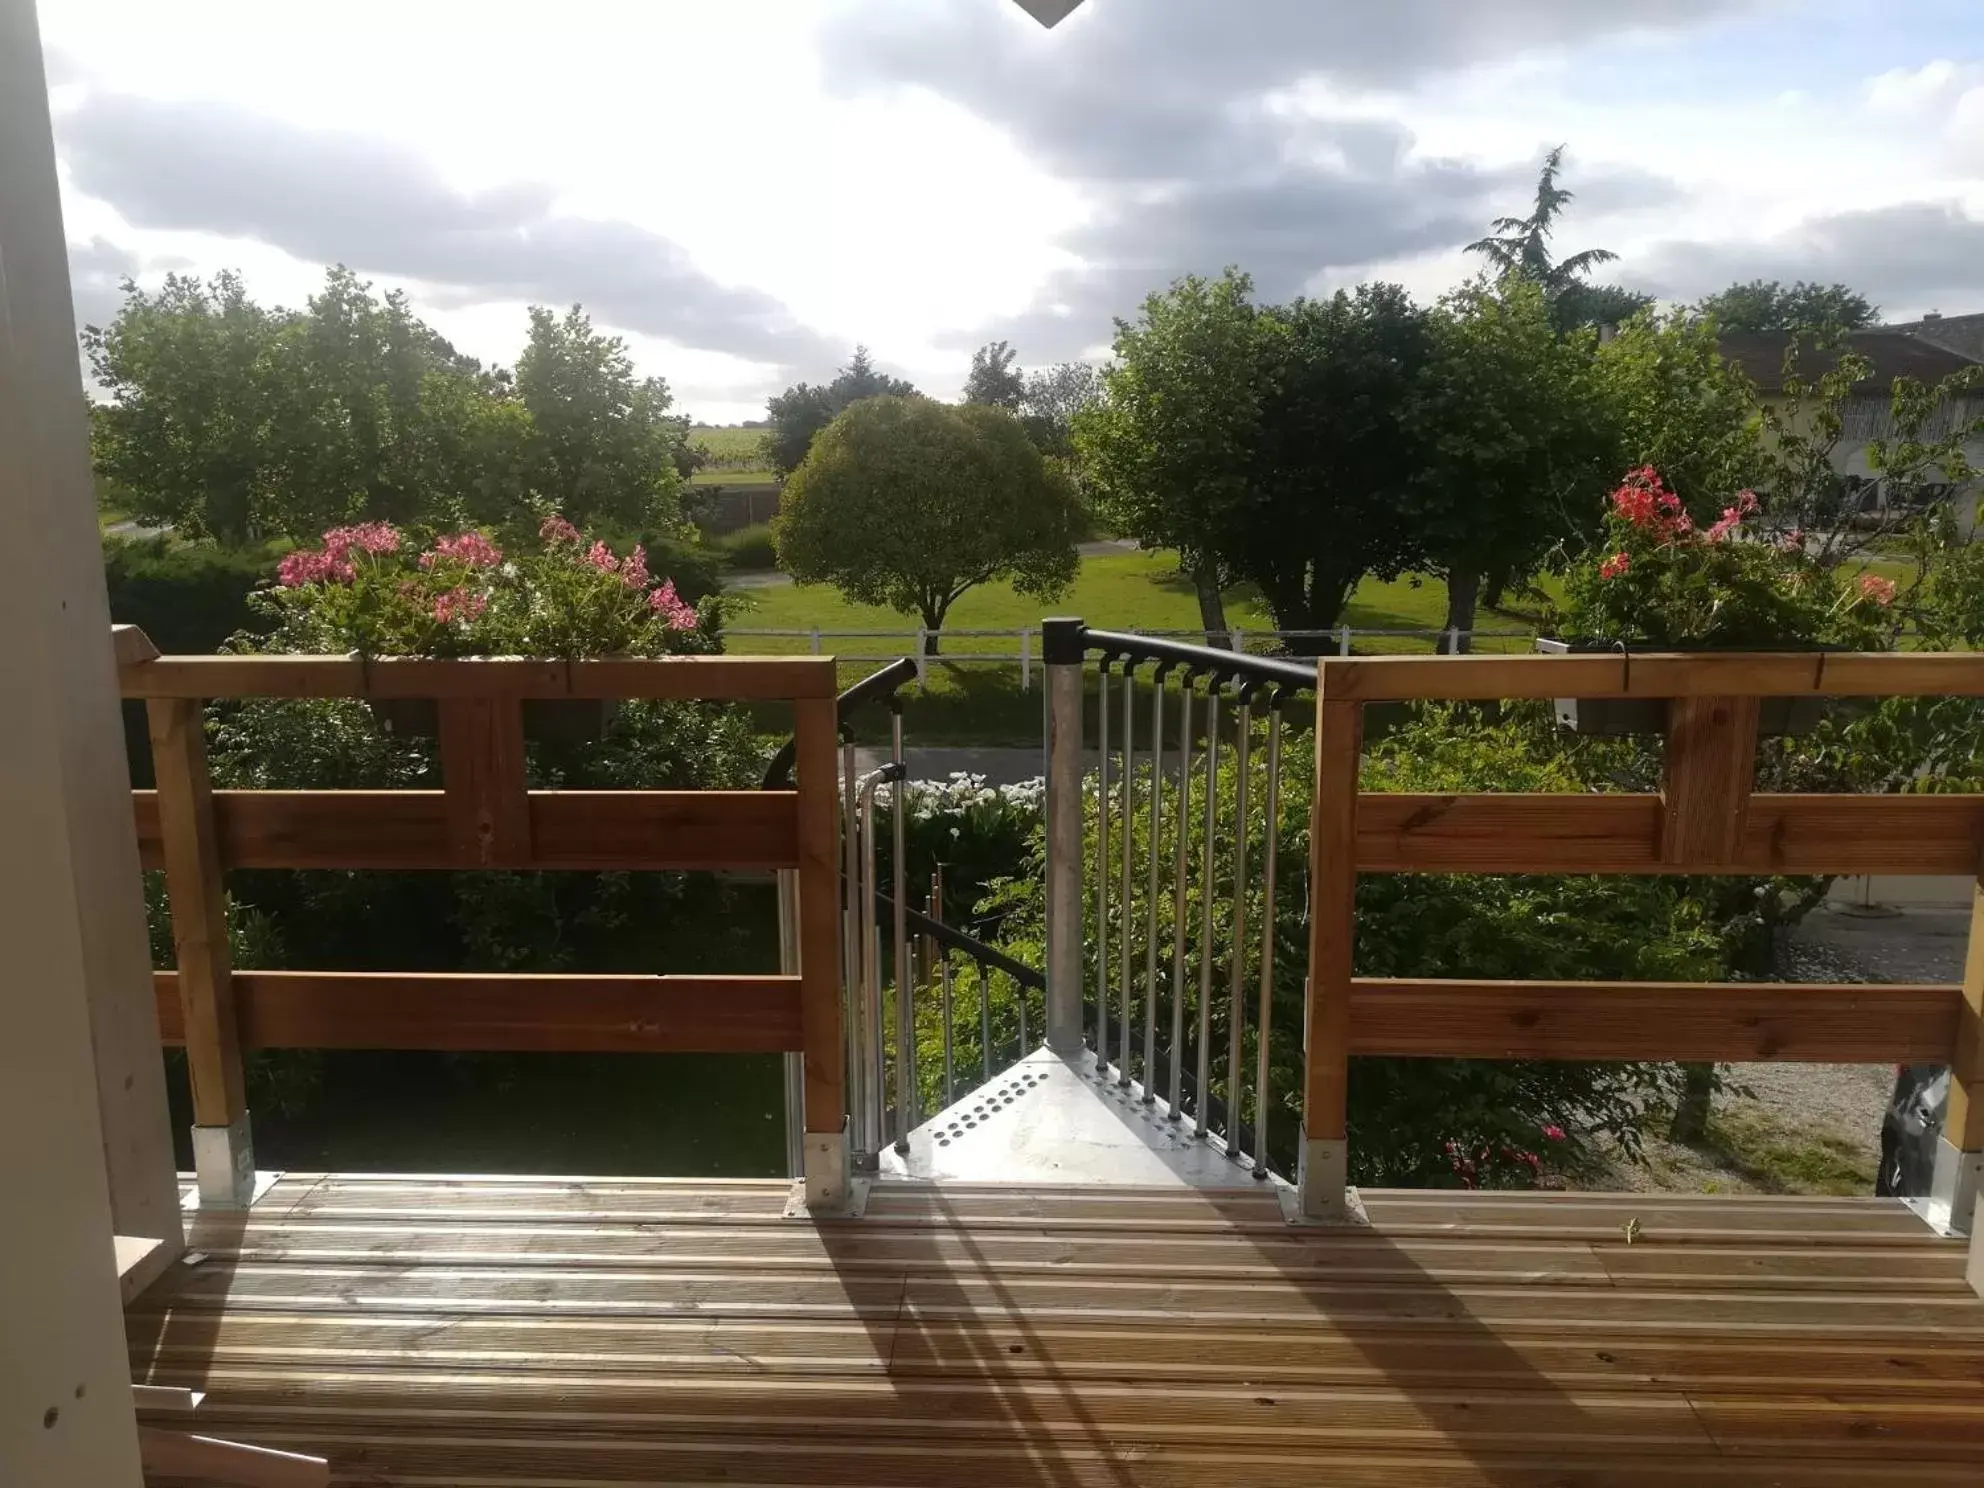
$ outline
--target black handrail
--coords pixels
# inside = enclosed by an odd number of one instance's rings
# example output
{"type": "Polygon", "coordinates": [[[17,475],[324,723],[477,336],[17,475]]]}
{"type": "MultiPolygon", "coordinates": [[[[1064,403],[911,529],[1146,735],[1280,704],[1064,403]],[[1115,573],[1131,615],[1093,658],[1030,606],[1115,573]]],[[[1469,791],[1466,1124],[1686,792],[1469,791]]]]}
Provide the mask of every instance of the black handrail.
{"type": "MultiPolygon", "coordinates": [[[[900,688],[919,674],[914,658],[903,657],[888,664],[839,694],[836,700],[836,720],[845,726],[850,715],[865,705],[886,699],[893,706],[898,706],[895,695],[900,688]]],[[[790,788],[797,741],[789,738],[774,755],[767,768],[761,788],[769,790],[790,788]]]]}
{"type": "Polygon", "coordinates": [[[1078,620],[1048,620],[1043,625],[1043,659],[1050,664],[1079,660],[1085,653],[1099,653],[1106,663],[1119,659],[1129,666],[1151,663],[1163,670],[1181,669],[1189,676],[1209,676],[1222,683],[1231,682],[1248,691],[1265,686],[1280,691],[1314,691],[1317,677],[1313,666],[1238,653],[1159,637],[1090,628],[1078,620]]]}
{"type": "MultiPolygon", "coordinates": [[[[958,951],[982,965],[1002,971],[1023,986],[1044,991],[1047,985],[1044,973],[1025,965],[964,932],[913,908],[906,908],[905,913],[906,927],[915,934],[927,936],[945,947],[958,951]]],[[[893,914],[894,902],[892,897],[877,889],[876,898],[879,913],[893,914]]]]}

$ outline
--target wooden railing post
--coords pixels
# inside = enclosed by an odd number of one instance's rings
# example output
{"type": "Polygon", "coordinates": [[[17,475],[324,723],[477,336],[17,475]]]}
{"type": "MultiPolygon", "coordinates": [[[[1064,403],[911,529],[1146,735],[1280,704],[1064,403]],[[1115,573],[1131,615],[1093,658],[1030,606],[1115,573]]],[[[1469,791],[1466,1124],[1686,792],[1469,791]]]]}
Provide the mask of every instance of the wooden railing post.
{"type": "Polygon", "coordinates": [[[527,865],[531,858],[531,836],[521,701],[513,697],[469,695],[439,699],[440,748],[449,842],[454,856],[465,867],[509,867],[527,865]]]}
{"type": "Polygon", "coordinates": [[[146,707],[157,782],[157,804],[194,1113],[193,1146],[200,1197],[205,1206],[246,1206],[253,1196],[254,1168],[233,995],[221,871],[200,701],[191,699],[150,699],[146,707]]]}
{"type": "Polygon", "coordinates": [[[1759,701],[1758,697],[1678,697],[1669,701],[1663,772],[1662,862],[1672,866],[1729,862],[1737,859],[1744,840],[1749,802],[1754,785],[1758,734],[1759,701]]]}
{"type": "Polygon", "coordinates": [[[1323,662],[1319,671],[1314,789],[1311,820],[1309,973],[1305,1027],[1305,1076],[1297,1186],[1300,1217],[1311,1220],[1342,1221],[1353,1218],[1354,1206],[1348,1185],[1347,1094],[1352,978],[1354,973],[1357,822],[1363,703],[1328,696],[1329,662],[1323,662]]]}
{"type": "Polygon", "coordinates": [[[828,1211],[846,1207],[849,1195],[849,1162],[840,977],[837,710],[834,697],[795,699],[795,756],[798,821],[798,941],[804,1051],[804,1187],[808,1208],[828,1211]]]}

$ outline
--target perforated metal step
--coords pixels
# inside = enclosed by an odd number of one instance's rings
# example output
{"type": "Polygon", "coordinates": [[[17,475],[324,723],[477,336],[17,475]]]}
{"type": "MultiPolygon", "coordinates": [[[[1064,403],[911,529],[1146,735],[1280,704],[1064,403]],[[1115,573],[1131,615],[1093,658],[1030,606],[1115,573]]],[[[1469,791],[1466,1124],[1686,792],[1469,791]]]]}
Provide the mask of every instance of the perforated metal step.
{"type": "Polygon", "coordinates": [[[912,1132],[907,1155],[886,1149],[880,1164],[881,1176],[1005,1183],[1081,1183],[1229,1187],[1253,1182],[1251,1164],[1228,1158],[1221,1143],[1194,1138],[1188,1121],[1173,1121],[1163,1100],[1145,1105],[1141,1086],[1119,1086],[1111,1075],[1098,1076],[1091,1053],[1067,1061],[1043,1047],[912,1132]]]}

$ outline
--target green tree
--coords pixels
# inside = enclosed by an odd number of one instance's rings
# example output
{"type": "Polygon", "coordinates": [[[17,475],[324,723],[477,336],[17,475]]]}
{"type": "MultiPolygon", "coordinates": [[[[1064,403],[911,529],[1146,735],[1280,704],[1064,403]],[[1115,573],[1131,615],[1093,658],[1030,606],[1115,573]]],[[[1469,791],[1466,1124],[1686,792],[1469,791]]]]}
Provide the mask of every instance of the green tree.
{"type": "Polygon", "coordinates": [[[973,353],[962,399],[965,403],[998,406],[1015,412],[1020,408],[1026,392],[1026,379],[1014,365],[1016,353],[1007,342],[1002,340],[986,344],[973,353]]]}
{"type": "Polygon", "coordinates": [[[878,396],[913,396],[917,390],[908,381],[891,377],[876,369],[866,346],[857,345],[848,365],[840,369],[833,381],[823,385],[798,383],[767,401],[768,429],[764,437],[764,453],[768,464],[782,476],[792,473],[805,458],[815,436],[854,402],[878,396]]]}
{"type": "Polygon", "coordinates": [[[93,375],[109,399],[93,417],[93,454],[98,477],[113,486],[135,519],[232,544],[245,543],[269,514],[274,482],[267,451],[273,387],[270,369],[287,315],[267,312],[248,297],[239,274],[224,271],[205,283],[195,277],[170,273],[154,294],[126,282],[124,303],[109,327],[86,327],[82,341],[93,375]]]}
{"type": "Polygon", "coordinates": [[[276,535],[308,540],[332,525],[367,520],[453,522],[506,520],[518,511],[539,471],[530,448],[535,427],[502,374],[486,371],[421,322],[398,292],[380,297],[347,269],[333,267],[303,311],[266,310],[249,298],[238,275],[223,273],[208,282],[172,275],[155,295],[127,285],[125,302],[109,327],[86,329],[83,344],[109,399],[92,414],[97,478],[135,517],[230,545],[276,535]]]}
{"type": "Polygon", "coordinates": [[[1471,628],[1484,580],[1495,590],[1528,576],[1568,533],[1587,526],[1597,496],[1618,474],[1607,413],[1593,373],[1593,336],[1556,334],[1541,287],[1513,276],[1496,288],[1474,283],[1451,295],[1429,320],[1434,348],[1418,387],[1411,419],[1418,432],[1410,498],[1413,528],[1427,568],[1445,578],[1448,589],[1447,627],[1464,633],[1471,628]]]}
{"type": "Polygon", "coordinates": [[[1615,436],[1613,463],[1619,471],[1650,465],[1657,470],[1698,521],[1712,521],[1736,490],[1761,486],[1766,468],[1757,403],[1749,380],[1719,353],[1714,323],[1680,315],[1662,317],[1646,312],[1629,321],[1599,347],[1594,370],[1615,436]]]}
{"type": "Polygon", "coordinates": [[[1066,460],[1074,459],[1073,423],[1080,412],[1104,399],[1102,372],[1091,363],[1077,361],[1057,364],[1028,374],[1020,407],[1021,422],[1042,452],[1066,460]]]}
{"type": "MultiPolygon", "coordinates": [[[[1435,350],[1429,315],[1396,285],[1370,284],[1323,299],[1262,311],[1258,353],[1259,425],[1255,443],[1243,467],[1249,496],[1228,518],[1234,571],[1258,585],[1280,630],[1325,630],[1337,624],[1352,592],[1367,573],[1390,578],[1425,562],[1425,536],[1412,518],[1408,502],[1424,453],[1426,432],[1413,417],[1417,390],[1435,350]]],[[[1314,639],[1290,643],[1300,652],[1315,651],[1322,644],[1314,639]]]]}
{"type": "Polygon", "coordinates": [[[1585,282],[1592,269],[1618,258],[1611,250],[1595,248],[1556,258],[1551,241],[1558,219],[1576,196],[1558,182],[1565,148],[1561,144],[1549,152],[1540,171],[1533,204],[1527,217],[1500,217],[1491,222],[1491,234],[1468,245],[1466,251],[1481,254],[1493,264],[1498,276],[1519,275],[1539,285],[1552,304],[1553,321],[1561,331],[1585,325],[1615,324],[1651,304],[1649,297],[1611,286],[1592,286],[1585,282]]]}
{"type": "Polygon", "coordinates": [[[1856,330],[1875,325],[1880,311],[1863,296],[1843,283],[1824,284],[1800,280],[1787,287],[1778,281],[1759,279],[1733,285],[1698,302],[1693,308],[1695,315],[1712,317],[1723,332],[1761,332],[1817,329],[1856,330]]]}
{"type": "Polygon", "coordinates": [[[1074,540],[1082,514],[1072,483],[1058,465],[1043,458],[1008,412],[981,405],[950,406],[918,397],[880,397],[856,402],[824,429],[786,486],[774,530],[781,565],[800,583],[829,582],[849,598],[918,616],[928,632],[926,651],[935,655],[944,618],[958,597],[976,586],[1004,578],[1021,593],[1050,601],[1064,590],[1078,568],[1074,540]]]}
{"type": "Polygon", "coordinates": [[[1210,637],[1223,637],[1227,628],[1219,593],[1232,574],[1232,536],[1249,496],[1247,467],[1259,435],[1261,409],[1258,343],[1261,333],[1250,277],[1231,267],[1216,281],[1190,275],[1146,299],[1136,322],[1117,321],[1114,364],[1101,376],[1106,397],[1080,410],[1072,419],[1073,446],[1099,507],[1119,530],[1135,534],[1146,546],[1175,549],[1197,593],[1202,625],[1210,637]]]}
{"type": "Polygon", "coordinates": [[[661,378],[637,378],[622,339],[596,332],[583,310],[575,305],[561,317],[542,307],[531,307],[529,339],[516,367],[515,393],[532,419],[533,485],[570,519],[583,525],[603,521],[630,529],[671,526],[679,519],[681,480],[677,457],[687,441],[688,419],[670,413],[671,395],[661,378]]]}

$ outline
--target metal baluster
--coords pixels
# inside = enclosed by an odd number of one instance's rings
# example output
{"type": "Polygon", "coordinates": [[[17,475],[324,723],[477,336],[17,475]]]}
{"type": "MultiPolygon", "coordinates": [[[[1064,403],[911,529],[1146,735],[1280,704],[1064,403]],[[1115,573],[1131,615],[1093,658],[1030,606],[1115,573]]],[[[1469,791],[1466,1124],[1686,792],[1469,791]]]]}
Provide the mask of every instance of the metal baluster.
{"type": "Polygon", "coordinates": [[[1181,1121],[1182,1092],[1183,1022],[1185,987],[1187,879],[1190,819],[1190,785],[1194,675],[1187,671],[1182,678],[1177,804],[1173,870],[1173,920],[1172,987],[1169,1076],[1167,1094],[1170,1121],[1181,1121]]]}
{"type": "Polygon", "coordinates": [[[874,1150],[864,1145],[861,1127],[865,1114],[865,1070],[860,1032],[862,986],[861,919],[859,896],[861,882],[860,853],[859,784],[854,741],[849,736],[842,745],[843,824],[842,980],[845,998],[850,1146],[855,1153],[874,1150]]]}
{"type": "Polygon", "coordinates": [[[1213,925],[1214,876],[1218,810],[1219,726],[1219,678],[1209,678],[1204,818],[1201,858],[1202,901],[1199,952],[1198,1019],[1195,1097],[1196,1138],[1205,1139],[1209,1133],[1210,1041],[1211,1034],[1210,1017],[1214,946],[1213,925]]]}
{"type": "Polygon", "coordinates": [[[1143,1067],[1144,1105],[1155,1102],[1156,1012],[1159,930],[1159,852],[1162,818],[1163,702],[1168,665],[1160,665],[1152,676],[1150,786],[1147,818],[1146,927],[1143,1067]]]}
{"type": "Polygon", "coordinates": [[[1016,983],[1018,1022],[1018,1035],[1017,1058],[1024,1059],[1030,1051],[1027,1035],[1028,1028],[1027,1019],[1028,989],[1024,983],[1016,983]]]}
{"type": "MultiPolygon", "coordinates": [[[[938,945],[943,1053],[944,1107],[948,1108],[955,1100],[954,1028],[954,989],[951,956],[948,948],[938,945]]],[[[931,892],[932,918],[940,923],[944,922],[943,874],[940,866],[933,871],[931,892]]]]}
{"type": "Polygon", "coordinates": [[[885,1040],[883,1035],[878,880],[874,813],[877,786],[886,779],[900,780],[901,767],[892,765],[872,773],[861,783],[860,814],[862,844],[861,883],[861,956],[863,961],[861,1022],[862,1058],[866,1102],[864,1114],[864,1153],[873,1156],[885,1142],[885,1040]]]}
{"type": "Polygon", "coordinates": [[[1236,759],[1234,864],[1229,979],[1228,1124],[1226,1136],[1228,1156],[1237,1160],[1241,1155],[1241,1120],[1244,1104],[1243,1056],[1247,885],[1247,851],[1251,705],[1252,685],[1244,681],[1239,685],[1236,727],[1236,759]]]}
{"type": "Polygon", "coordinates": [[[903,728],[900,706],[892,709],[892,763],[904,767],[904,776],[892,786],[892,842],[893,930],[895,938],[897,1095],[898,1099],[896,1149],[905,1155],[909,1148],[909,1134],[915,1123],[916,1100],[914,1070],[913,980],[910,967],[910,947],[907,932],[907,878],[906,829],[908,785],[903,757],[903,728]]]}
{"type": "Polygon", "coordinates": [[[1098,677],[1098,713],[1099,771],[1097,801],[1097,913],[1096,924],[1097,1022],[1094,1049],[1098,1077],[1105,1071],[1108,1060],[1108,1015],[1109,995],[1108,964],[1109,894],[1110,879],[1109,776],[1109,657],[1101,658],[1098,677]]]}
{"type": "Polygon", "coordinates": [[[1261,961],[1257,1018],[1256,1123],[1254,1150],[1254,1177],[1259,1181],[1268,1179],[1268,1124],[1270,1105],[1270,1041],[1275,954],[1281,737],[1280,690],[1270,694],[1267,705],[1267,746],[1264,865],[1264,897],[1261,933],[1261,961]]]}
{"type": "Polygon", "coordinates": [[[1120,930],[1118,968],[1120,999],[1119,1053],[1117,1076],[1118,1084],[1126,1087],[1131,1081],[1131,1049],[1133,1006],[1132,939],[1134,914],[1133,891],[1135,756],[1134,734],[1135,662],[1125,660],[1122,717],[1122,759],[1120,873],[1120,930]]]}
{"type": "Polygon", "coordinates": [[[977,977],[981,1014],[981,1056],[983,1081],[990,1083],[993,1071],[991,1035],[990,990],[989,976],[986,965],[982,961],[977,963],[977,977]]]}

